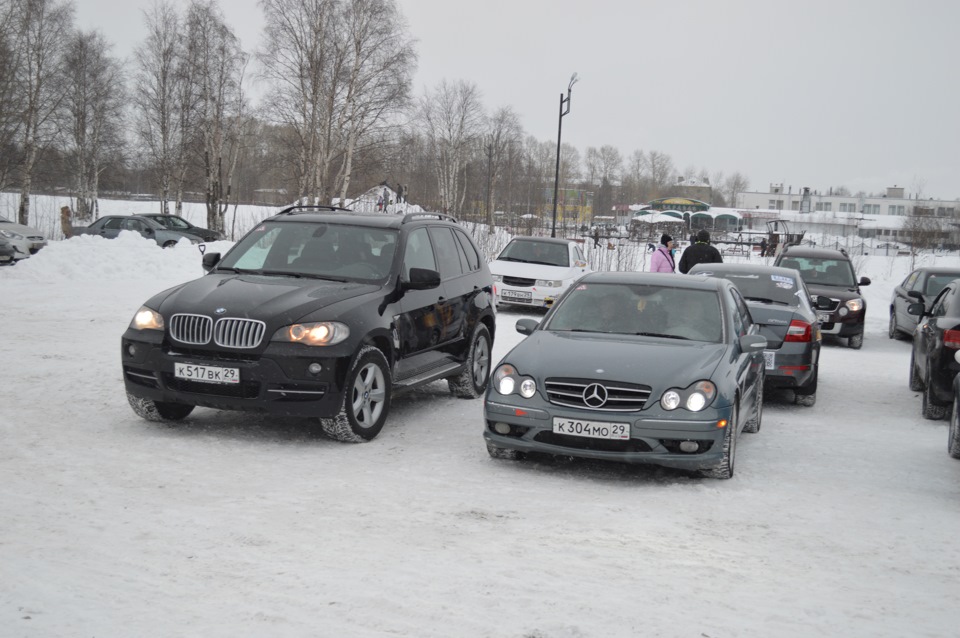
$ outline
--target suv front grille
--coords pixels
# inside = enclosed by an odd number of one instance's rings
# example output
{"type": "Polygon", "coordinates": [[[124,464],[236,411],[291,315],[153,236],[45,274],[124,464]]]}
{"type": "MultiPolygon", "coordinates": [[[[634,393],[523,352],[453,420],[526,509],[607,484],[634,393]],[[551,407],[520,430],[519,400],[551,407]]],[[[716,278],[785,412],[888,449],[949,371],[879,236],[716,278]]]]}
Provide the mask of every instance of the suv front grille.
{"type": "Polygon", "coordinates": [[[627,412],[642,410],[652,390],[649,386],[612,381],[601,382],[592,380],[553,378],[546,380],[545,384],[548,400],[555,405],[584,409],[627,412]],[[605,394],[605,401],[598,405],[595,398],[596,392],[584,393],[594,385],[598,386],[599,395],[605,394]]]}
{"type": "Polygon", "coordinates": [[[265,332],[265,323],[257,320],[234,318],[221,318],[214,324],[211,318],[207,316],[192,314],[176,314],[171,317],[170,328],[170,335],[173,340],[181,343],[193,345],[207,345],[212,339],[217,346],[245,349],[256,348],[262,342],[265,332]]]}
{"type": "Polygon", "coordinates": [[[537,281],[534,279],[510,276],[503,276],[503,283],[507,285],[521,287],[533,287],[537,281]]]}
{"type": "Polygon", "coordinates": [[[830,297],[831,305],[828,309],[819,309],[823,312],[828,312],[833,313],[839,308],[841,304],[841,300],[830,297]]]}

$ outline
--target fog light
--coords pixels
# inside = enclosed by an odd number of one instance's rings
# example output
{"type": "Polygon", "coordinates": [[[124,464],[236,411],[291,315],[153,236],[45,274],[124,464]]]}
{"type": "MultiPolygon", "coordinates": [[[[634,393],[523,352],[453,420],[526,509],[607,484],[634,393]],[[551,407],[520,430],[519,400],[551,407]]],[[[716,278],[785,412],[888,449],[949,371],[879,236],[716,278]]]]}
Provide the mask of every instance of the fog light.
{"type": "Polygon", "coordinates": [[[838,313],[841,317],[846,316],[849,312],[849,310],[845,307],[841,307],[838,312],[838,313]]]}
{"type": "Polygon", "coordinates": [[[309,365],[307,370],[311,374],[315,375],[319,374],[322,370],[322,365],[318,363],[314,362],[309,365]]]}
{"type": "Polygon", "coordinates": [[[133,343],[127,345],[127,354],[131,357],[135,356],[136,352],[136,347],[133,343]]]}
{"type": "Polygon", "coordinates": [[[689,453],[693,453],[698,451],[699,447],[699,443],[692,441],[683,441],[679,443],[679,448],[682,452],[689,453]]]}
{"type": "Polygon", "coordinates": [[[494,429],[498,434],[505,435],[509,434],[511,431],[511,426],[508,424],[502,422],[498,422],[494,424],[494,429]]]}

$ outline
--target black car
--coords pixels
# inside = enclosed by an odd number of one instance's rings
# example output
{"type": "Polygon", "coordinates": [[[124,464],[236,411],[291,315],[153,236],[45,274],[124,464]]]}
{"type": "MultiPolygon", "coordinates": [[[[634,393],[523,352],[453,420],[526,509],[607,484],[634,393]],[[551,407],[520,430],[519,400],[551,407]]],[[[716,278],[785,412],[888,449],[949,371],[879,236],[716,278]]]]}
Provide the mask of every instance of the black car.
{"type": "Polygon", "coordinates": [[[221,232],[193,225],[188,221],[180,216],[167,214],[146,214],[142,216],[150,219],[160,224],[168,229],[185,233],[196,236],[206,242],[221,240],[224,238],[221,232]]]}
{"type": "Polygon", "coordinates": [[[933,301],[943,288],[952,280],[960,277],[960,268],[932,267],[922,267],[916,269],[907,276],[894,290],[891,298],[888,336],[892,339],[898,338],[912,337],[917,324],[917,317],[907,312],[908,306],[913,303],[921,302],[925,303],[925,310],[929,311],[933,301]]]}
{"type": "MultiPolygon", "coordinates": [[[[766,373],[766,388],[786,388],[794,390],[795,403],[812,407],[816,401],[821,343],[820,326],[816,311],[811,303],[811,295],[797,270],[755,264],[719,264],[697,264],[690,269],[688,274],[726,278],[737,286],[747,303],[754,321],[758,324],[761,335],[767,339],[767,347],[764,352],[766,373]]],[[[828,298],[820,298],[825,309],[832,303],[828,298]]]]}
{"type": "Polygon", "coordinates": [[[14,263],[15,259],[16,251],[12,244],[6,239],[0,236],[0,264],[7,264],[14,263]]]}
{"type": "Polygon", "coordinates": [[[866,302],[859,288],[870,284],[870,279],[866,277],[857,279],[853,265],[847,253],[842,249],[815,248],[798,245],[791,245],[784,248],[775,261],[774,266],[798,270],[812,295],[828,297],[831,301],[829,307],[817,308],[822,334],[846,338],[848,347],[860,349],[863,342],[866,307],[866,302]]]}
{"type": "Polygon", "coordinates": [[[139,310],[122,338],[122,364],[128,399],[135,412],[147,420],[180,420],[197,406],[319,418],[324,432],[337,439],[356,442],[375,438],[385,424],[392,394],[445,378],[453,395],[468,398],[480,397],[487,385],[495,326],[492,277],[473,240],[454,219],[444,215],[415,213],[403,216],[363,215],[329,207],[291,207],[258,224],[221,258],[217,252],[204,254],[205,276],[155,295],[139,310]]]}
{"type": "Polygon", "coordinates": [[[953,400],[953,383],[960,367],[954,356],[960,348],[960,280],[952,280],[935,298],[928,312],[923,302],[918,302],[908,305],[908,313],[918,317],[918,325],[914,335],[910,364],[909,386],[912,391],[923,391],[921,412],[924,417],[930,419],[942,419],[953,400]]]}

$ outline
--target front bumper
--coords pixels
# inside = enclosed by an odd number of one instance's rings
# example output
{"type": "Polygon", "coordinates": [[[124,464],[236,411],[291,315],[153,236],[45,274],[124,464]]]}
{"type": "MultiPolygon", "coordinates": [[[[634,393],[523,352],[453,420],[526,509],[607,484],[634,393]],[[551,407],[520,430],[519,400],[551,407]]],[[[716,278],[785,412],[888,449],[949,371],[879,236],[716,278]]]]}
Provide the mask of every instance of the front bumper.
{"type": "Polygon", "coordinates": [[[535,408],[510,402],[510,398],[492,393],[484,402],[484,439],[498,447],[525,452],[536,452],[560,456],[570,456],[618,462],[652,464],[687,470],[709,469],[721,463],[726,428],[717,427],[718,420],[730,419],[732,408],[709,408],[701,413],[677,411],[668,418],[659,408],[653,408],[648,415],[585,411],[546,404],[535,408]],[[553,430],[553,417],[591,421],[630,422],[630,436],[629,440],[612,440],[557,434],[553,430]],[[690,453],[680,451],[678,445],[684,441],[698,442],[698,451],[690,453]],[[510,426],[510,434],[497,433],[493,426],[502,422],[510,426]]]}
{"type": "Polygon", "coordinates": [[[130,329],[123,335],[121,346],[121,356],[125,388],[131,395],[156,401],[185,404],[228,410],[236,410],[305,417],[333,417],[340,411],[343,399],[343,379],[351,358],[345,347],[341,353],[335,347],[320,353],[299,344],[271,344],[259,355],[228,355],[216,352],[178,351],[163,343],[162,334],[130,329]],[[212,383],[175,377],[175,363],[222,368],[239,369],[239,383],[212,383]],[[312,363],[319,363],[323,369],[315,376],[306,369],[312,363]]]}

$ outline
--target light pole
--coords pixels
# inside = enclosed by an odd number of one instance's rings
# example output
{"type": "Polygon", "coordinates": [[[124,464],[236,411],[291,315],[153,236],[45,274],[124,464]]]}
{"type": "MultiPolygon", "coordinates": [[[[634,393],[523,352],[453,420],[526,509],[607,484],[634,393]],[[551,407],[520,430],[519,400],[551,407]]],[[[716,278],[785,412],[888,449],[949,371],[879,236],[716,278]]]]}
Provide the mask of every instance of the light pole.
{"type": "Polygon", "coordinates": [[[568,91],[566,97],[561,93],[560,99],[557,152],[555,182],[553,202],[552,223],[551,237],[556,237],[557,204],[560,163],[562,120],[563,116],[569,113],[572,87],[578,80],[577,73],[574,73],[571,77],[568,87],[568,91]]]}

